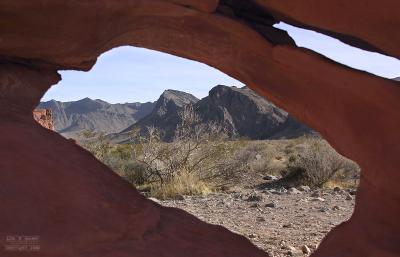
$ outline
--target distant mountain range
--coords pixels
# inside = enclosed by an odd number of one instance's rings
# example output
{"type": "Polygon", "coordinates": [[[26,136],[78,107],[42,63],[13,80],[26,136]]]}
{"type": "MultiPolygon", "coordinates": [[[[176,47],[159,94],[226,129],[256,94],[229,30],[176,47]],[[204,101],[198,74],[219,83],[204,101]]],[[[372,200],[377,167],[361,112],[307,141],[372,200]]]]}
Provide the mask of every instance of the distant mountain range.
{"type": "Polygon", "coordinates": [[[56,131],[68,138],[78,138],[82,132],[87,130],[91,131],[102,132],[106,134],[119,132],[141,119],[150,113],[154,107],[154,103],[137,103],[111,104],[98,99],[94,100],[87,98],[76,101],[66,102],[61,102],[53,100],[45,102],[41,102],[38,107],[42,109],[51,109],[53,113],[53,122],[56,131]]]}
{"type": "Polygon", "coordinates": [[[392,80],[400,81],[400,77],[397,77],[392,80]]]}
{"type": "Polygon", "coordinates": [[[55,129],[65,136],[76,138],[83,130],[101,131],[105,133],[110,141],[117,143],[123,143],[129,141],[130,133],[134,128],[144,134],[149,126],[157,128],[161,133],[163,141],[170,141],[174,138],[176,127],[181,121],[179,114],[186,105],[191,105],[203,122],[214,122],[223,126],[231,137],[244,137],[252,139],[266,139],[293,138],[308,134],[315,134],[312,130],[298,122],[285,112],[263,98],[247,87],[239,88],[219,85],[211,89],[208,96],[200,100],[191,94],[175,90],[166,90],[155,103],[140,103],[110,104],[101,100],[92,100],[87,98],[74,102],[58,102],[53,100],[39,104],[39,108],[48,108],[53,109],[55,129]]]}

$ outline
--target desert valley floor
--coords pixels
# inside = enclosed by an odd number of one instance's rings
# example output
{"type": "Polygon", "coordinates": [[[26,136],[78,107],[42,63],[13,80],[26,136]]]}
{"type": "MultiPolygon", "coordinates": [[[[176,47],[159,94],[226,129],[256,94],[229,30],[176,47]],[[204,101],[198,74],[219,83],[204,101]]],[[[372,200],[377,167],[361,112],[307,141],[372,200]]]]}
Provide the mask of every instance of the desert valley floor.
{"type": "Polygon", "coordinates": [[[239,190],[227,193],[218,193],[205,196],[182,196],[178,199],[161,201],[152,199],[164,206],[180,208],[194,215],[205,222],[223,226],[233,232],[245,236],[255,245],[269,253],[270,257],[297,256],[307,256],[312,252],[327,233],[335,226],[349,219],[354,207],[354,191],[334,190],[329,189],[313,191],[301,191],[293,188],[288,190],[283,189],[259,190],[239,190]]]}

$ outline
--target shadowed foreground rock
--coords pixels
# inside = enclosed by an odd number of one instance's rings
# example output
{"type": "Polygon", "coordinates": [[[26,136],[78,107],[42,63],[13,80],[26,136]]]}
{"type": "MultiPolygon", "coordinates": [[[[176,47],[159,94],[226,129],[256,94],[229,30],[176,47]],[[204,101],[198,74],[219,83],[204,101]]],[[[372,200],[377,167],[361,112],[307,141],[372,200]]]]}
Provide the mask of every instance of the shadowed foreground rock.
{"type": "Polygon", "coordinates": [[[2,22],[0,29],[0,113],[1,117],[0,130],[0,210],[0,256],[33,256],[29,251],[17,252],[6,250],[8,235],[39,235],[41,249],[35,256],[108,256],[112,257],[127,256],[227,256],[267,256],[242,237],[235,235],[220,227],[208,225],[181,211],[161,207],[145,199],[87,152],[54,132],[43,128],[32,119],[32,111],[48,88],[59,81],[58,69],[90,69],[100,54],[114,47],[126,44],[158,50],[206,63],[240,80],[320,133],[342,154],[358,162],[363,171],[354,214],[350,220],[331,231],[312,256],[317,257],[340,256],[364,257],[368,256],[391,257],[400,255],[400,192],[397,188],[400,182],[400,133],[400,91],[398,82],[380,78],[339,65],[311,51],[296,47],[288,35],[272,27],[275,22],[284,21],[324,32],[361,48],[370,49],[399,57],[400,39],[397,31],[400,24],[400,17],[396,12],[400,7],[398,0],[373,1],[369,0],[343,1],[279,0],[240,1],[236,0],[182,1],[178,0],[162,1],[121,1],[101,0],[93,2],[83,1],[37,1],[7,0],[0,3],[2,22]]]}

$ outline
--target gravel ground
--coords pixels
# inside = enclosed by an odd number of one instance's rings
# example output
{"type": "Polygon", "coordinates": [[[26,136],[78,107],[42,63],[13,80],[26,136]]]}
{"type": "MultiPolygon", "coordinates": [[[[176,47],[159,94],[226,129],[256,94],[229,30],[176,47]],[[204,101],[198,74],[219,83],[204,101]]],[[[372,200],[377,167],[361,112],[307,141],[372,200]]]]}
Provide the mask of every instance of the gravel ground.
{"type": "Polygon", "coordinates": [[[350,218],[354,207],[354,192],[338,190],[308,191],[308,188],[298,188],[303,191],[292,188],[288,190],[282,188],[259,191],[253,190],[241,190],[236,192],[212,194],[204,197],[194,196],[181,196],[179,200],[170,200],[158,201],[165,206],[180,208],[196,216],[206,222],[223,226],[234,232],[245,236],[260,248],[268,252],[271,257],[290,256],[307,256],[312,252],[327,233],[335,226],[350,218]]]}

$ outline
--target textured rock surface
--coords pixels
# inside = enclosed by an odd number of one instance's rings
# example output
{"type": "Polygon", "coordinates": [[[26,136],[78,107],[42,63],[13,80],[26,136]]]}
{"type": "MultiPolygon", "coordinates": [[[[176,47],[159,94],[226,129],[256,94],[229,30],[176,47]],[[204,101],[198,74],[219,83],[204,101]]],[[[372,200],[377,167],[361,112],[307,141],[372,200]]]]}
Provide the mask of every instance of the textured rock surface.
{"type": "Polygon", "coordinates": [[[53,130],[54,130],[53,117],[52,111],[49,109],[35,109],[33,112],[33,117],[39,124],[48,129],[53,130]]]}
{"type": "MultiPolygon", "coordinates": [[[[340,225],[328,234],[313,256],[391,257],[399,255],[400,227],[400,192],[397,188],[400,182],[400,132],[400,95],[399,82],[380,78],[342,66],[330,61],[311,51],[295,47],[285,35],[267,24],[282,20],[325,31],[334,31],[337,37],[350,36],[353,45],[366,48],[366,44],[396,57],[400,55],[400,39],[398,34],[400,1],[394,0],[316,1],[258,0],[265,9],[256,6],[236,8],[239,1],[230,1],[236,12],[227,5],[221,6],[218,14],[210,13],[215,6],[211,0],[201,4],[197,1],[73,1],[5,0],[0,3],[2,22],[0,29],[0,110],[1,180],[0,199],[0,244],[5,245],[4,237],[11,234],[41,236],[41,256],[266,256],[247,241],[219,227],[207,225],[179,210],[162,208],[142,198],[124,182],[82,149],[53,132],[43,128],[32,119],[32,111],[45,91],[60,79],[55,69],[64,68],[89,69],[101,53],[119,45],[132,45],[159,50],[199,61],[215,67],[240,80],[320,133],[342,154],[358,162],[363,171],[354,213],[350,220],[340,225]]],[[[32,253],[7,253],[1,247],[0,256],[32,256],[32,253]]]]}

